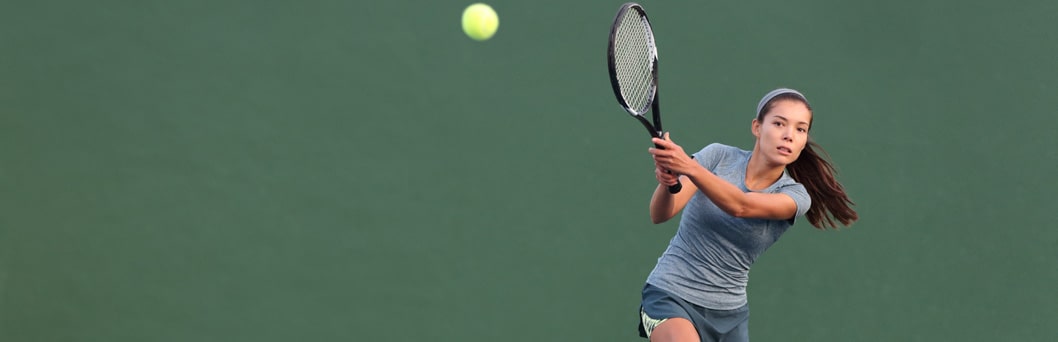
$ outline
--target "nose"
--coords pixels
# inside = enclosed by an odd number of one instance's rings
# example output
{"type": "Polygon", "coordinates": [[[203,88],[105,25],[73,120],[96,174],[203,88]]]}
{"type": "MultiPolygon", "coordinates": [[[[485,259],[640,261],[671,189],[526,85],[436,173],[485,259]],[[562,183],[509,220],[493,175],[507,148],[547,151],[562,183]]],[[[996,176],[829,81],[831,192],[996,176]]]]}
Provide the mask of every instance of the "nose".
{"type": "Polygon", "coordinates": [[[794,128],[791,127],[785,130],[782,138],[786,141],[791,142],[793,141],[793,137],[794,131],[793,133],[794,128]]]}

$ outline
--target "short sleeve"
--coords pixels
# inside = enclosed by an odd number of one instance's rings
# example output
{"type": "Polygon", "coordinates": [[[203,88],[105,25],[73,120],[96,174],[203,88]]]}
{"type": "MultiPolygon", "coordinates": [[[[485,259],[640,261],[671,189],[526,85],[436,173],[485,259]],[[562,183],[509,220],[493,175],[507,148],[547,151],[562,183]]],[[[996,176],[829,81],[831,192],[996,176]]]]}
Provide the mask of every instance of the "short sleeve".
{"type": "Polygon", "coordinates": [[[803,217],[811,207],[811,198],[806,189],[802,184],[794,183],[789,185],[785,186],[780,189],[780,192],[789,196],[795,201],[797,208],[795,216],[790,219],[791,223],[798,217],[803,217]]]}
{"type": "Polygon", "coordinates": [[[726,153],[725,145],[717,143],[713,143],[706,146],[698,152],[693,154],[692,157],[701,165],[710,171],[714,172],[719,163],[724,157],[726,153]]]}

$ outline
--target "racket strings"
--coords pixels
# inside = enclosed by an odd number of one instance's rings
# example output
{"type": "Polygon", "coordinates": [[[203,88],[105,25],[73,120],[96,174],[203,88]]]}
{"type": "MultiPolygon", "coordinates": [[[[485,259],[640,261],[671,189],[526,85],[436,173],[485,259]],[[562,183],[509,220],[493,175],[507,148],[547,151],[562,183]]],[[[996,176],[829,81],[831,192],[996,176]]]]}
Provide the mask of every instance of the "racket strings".
{"type": "Polygon", "coordinates": [[[655,55],[653,37],[649,24],[646,18],[640,15],[635,11],[630,11],[621,18],[614,40],[615,64],[616,74],[622,94],[629,107],[639,113],[645,113],[652,101],[654,94],[653,72],[655,55]]]}

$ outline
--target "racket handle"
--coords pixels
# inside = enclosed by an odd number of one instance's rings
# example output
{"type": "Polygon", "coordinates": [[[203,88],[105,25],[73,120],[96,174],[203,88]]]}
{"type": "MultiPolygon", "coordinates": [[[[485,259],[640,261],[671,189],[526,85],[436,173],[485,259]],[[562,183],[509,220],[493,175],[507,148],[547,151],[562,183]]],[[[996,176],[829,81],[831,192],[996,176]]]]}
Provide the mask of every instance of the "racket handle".
{"type": "MultiPolygon", "coordinates": [[[[669,193],[674,194],[679,193],[682,189],[682,184],[678,182],[677,183],[668,187],[668,189],[669,193]]],[[[658,149],[662,149],[660,145],[655,144],[655,145],[658,149]]],[[[671,170],[666,170],[666,173],[672,174],[671,170]]]]}

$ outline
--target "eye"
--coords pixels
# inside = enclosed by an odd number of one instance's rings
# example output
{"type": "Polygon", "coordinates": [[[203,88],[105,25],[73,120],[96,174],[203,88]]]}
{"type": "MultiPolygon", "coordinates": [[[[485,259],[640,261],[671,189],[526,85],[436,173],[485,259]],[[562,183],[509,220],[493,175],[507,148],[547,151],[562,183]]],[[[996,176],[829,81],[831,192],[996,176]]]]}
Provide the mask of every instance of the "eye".
{"type": "Polygon", "coordinates": [[[807,129],[803,128],[798,128],[798,131],[802,133],[806,133],[807,131],[807,129]]]}
{"type": "Polygon", "coordinates": [[[781,127],[782,125],[782,123],[778,121],[774,121],[776,122],[773,122],[773,125],[778,126],[776,127],[781,127]]]}

